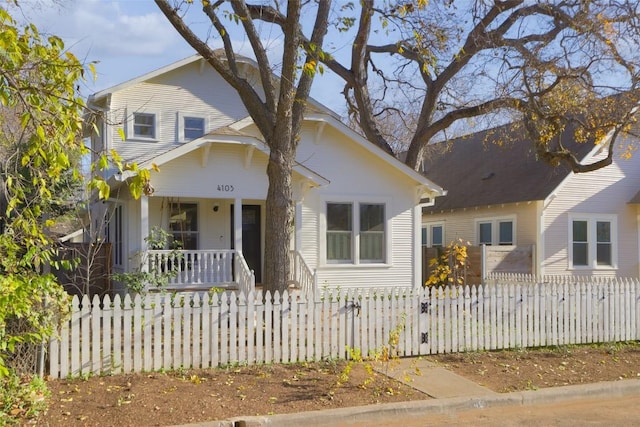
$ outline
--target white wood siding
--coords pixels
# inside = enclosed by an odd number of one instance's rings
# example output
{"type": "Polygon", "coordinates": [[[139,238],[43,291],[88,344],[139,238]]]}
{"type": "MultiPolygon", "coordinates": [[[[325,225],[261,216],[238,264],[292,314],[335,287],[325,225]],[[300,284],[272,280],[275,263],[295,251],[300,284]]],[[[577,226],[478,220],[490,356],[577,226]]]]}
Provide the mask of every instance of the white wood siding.
{"type": "Polygon", "coordinates": [[[638,277],[638,227],[636,207],[627,203],[640,190],[640,155],[636,152],[631,159],[625,160],[616,156],[612,165],[593,172],[571,175],[548,204],[544,212],[545,239],[543,274],[599,275],[625,277],[638,277]],[[600,269],[569,269],[568,255],[569,235],[569,213],[576,214],[617,214],[617,269],[604,268],[600,269]]]}
{"type": "Polygon", "coordinates": [[[297,157],[298,161],[330,180],[330,184],[310,191],[304,199],[301,253],[312,269],[317,269],[319,286],[348,288],[357,287],[414,286],[413,272],[414,260],[418,259],[414,251],[414,230],[412,214],[415,185],[408,177],[376,157],[365,149],[349,142],[341,133],[326,125],[320,137],[316,139],[317,124],[309,124],[304,127],[297,157]],[[390,239],[390,249],[386,264],[345,264],[339,265],[322,263],[326,254],[321,253],[323,245],[317,244],[325,239],[325,231],[321,225],[328,201],[337,201],[371,203],[385,203],[385,213],[388,221],[386,238],[390,239]]]}
{"type": "Polygon", "coordinates": [[[162,165],[159,173],[152,172],[152,183],[155,189],[155,196],[190,197],[230,198],[240,197],[251,199],[265,199],[267,190],[266,169],[268,158],[264,153],[255,151],[249,168],[244,169],[245,147],[241,145],[229,144],[213,144],[210,150],[207,165],[202,167],[202,153],[199,149],[179,158],[162,165]]]}

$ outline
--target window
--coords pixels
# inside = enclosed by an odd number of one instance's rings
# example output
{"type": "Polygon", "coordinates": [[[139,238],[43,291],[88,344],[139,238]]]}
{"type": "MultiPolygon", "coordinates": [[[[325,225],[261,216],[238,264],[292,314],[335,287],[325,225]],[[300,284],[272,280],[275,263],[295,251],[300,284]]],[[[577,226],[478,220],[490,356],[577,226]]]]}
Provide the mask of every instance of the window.
{"type": "Polygon", "coordinates": [[[573,266],[588,266],[588,221],[573,221],[573,266]]]}
{"type": "Polygon", "coordinates": [[[585,268],[614,267],[616,262],[616,253],[614,240],[616,225],[616,220],[615,216],[603,215],[582,215],[570,217],[570,250],[569,257],[570,267],[585,268]]]}
{"type": "Polygon", "coordinates": [[[480,223],[479,226],[479,244],[491,245],[493,240],[492,237],[492,224],[493,223],[490,222],[486,223],[480,223]]]}
{"type": "Polygon", "coordinates": [[[173,244],[177,247],[188,250],[198,250],[198,219],[197,217],[198,205],[194,203],[171,203],[169,207],[170,214],[169,221],[169,230],[173,237],[173,244]]]}
{"type": "Polygon", "coordinates": [[[435,223],[431,224],[427,224],[423,225],[422,230],[422,245],[428,247],[442,247],[444,244],[444,225],[441,223],[435,223]]]}
{"type": "Polygon", "coordinates": [[[612,253],[611,230],[611,223],[607,221],[596,221],[596,259],[597,265],[612,266],[612,253]]]}
{"type": "Polygon", "coordinates": [[[385,203],[335,203],[331,202],[326,204],[326,260],[330,263],[360,263],[364,264],[385,262],[387,251],[386,222],[385,203]]]}
{"type": "Polygon", "coordinates": [[[337,262],[352,261],[352,204],[342,203],[327,203],[327,255],[327,260],[337,262]]]}
{"type": "Polygon", "coordinates": [[[154,139],[156,136],[156,131],[155,114],[149,113],[134,113],[133,122],[133,136],[137,138],[145,138],[154,139]]]}
{"type": "Polygon", "coordinates": [[[515,245],[514,230],[514,219],[491,219],[485,220],[477,221],[478,239],[478,244],[493,245],[515,245]]]}
{"type": "Polygon", "coordinates": [[[385,206],[382,204],[360,204],[360,262],[384,262],[385,242],[385,206]]]}
{"type": "Polygon", "coordinates": [[[205,122],[204,118],[198,117],[184,117],[184,123],[183,121],[184,131],[184,140],[186,141],[195,139],[199,138],[204,135],[205,126],[205,122]]]}
{"type": "Polygon", "coordinates": [[[207,114],[195,112],[179,112],[176,113],[176,127],[175,132],[176,141],[181,142],[187,142],[201,137],[204,135],[208,128],[207,114]]]}
{"type": "Polygon", "coordinates": [[[498,241],[499,245],[513,245],[513,223],[510,221],[499,221],[499,239],[498,241]]]}

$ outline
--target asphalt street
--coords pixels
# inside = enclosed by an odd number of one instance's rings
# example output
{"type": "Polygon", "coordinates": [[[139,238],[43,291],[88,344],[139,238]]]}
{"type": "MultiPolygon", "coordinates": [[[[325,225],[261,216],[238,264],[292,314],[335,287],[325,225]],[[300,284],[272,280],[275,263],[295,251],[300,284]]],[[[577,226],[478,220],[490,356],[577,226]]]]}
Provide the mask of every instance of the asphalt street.
{"type": "Polygon", "coordinates": [[[420,427],[441,426],[497,426],[512,427],[516,426],[539,427],[602,426],[640,426],[640,396],[632,396],[608,398],[604,399],[585,399],[547,404],[541,404],[518,406],[508,406],[472,409],[446,414],[427,414],[419,416],[408,415],[404,416],[397,414],[390,418],[383,418],[355,423],[342,423],[338,425],[347,427],[386,426],[420,427]]]}

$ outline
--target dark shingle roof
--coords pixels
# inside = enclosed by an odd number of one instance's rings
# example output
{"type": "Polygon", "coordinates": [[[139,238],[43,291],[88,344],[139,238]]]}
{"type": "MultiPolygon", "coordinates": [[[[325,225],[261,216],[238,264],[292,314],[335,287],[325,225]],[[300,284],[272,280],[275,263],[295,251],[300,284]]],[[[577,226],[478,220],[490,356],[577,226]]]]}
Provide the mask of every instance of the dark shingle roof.
{"type": "MultiPolygon", "coordinates": [[[[528,138],[522,126],[512,124],[480,132],[463,137],[427,146],[424,162],[424,172],[427,177],[448,191],[447,196],[437,198],[434,207],[425,208],[425,212],[432,212],[463,208],[529,201],[544,200],[570,172],[570,169],[562,164],[555,167],[537,159],[532,141],[528,138]]],[[[566,129],[561,136],[563,145],[582,159],[594,148],[593,142],[577,143],[573,137],[574,133],[572,129],[566,129]]]]}

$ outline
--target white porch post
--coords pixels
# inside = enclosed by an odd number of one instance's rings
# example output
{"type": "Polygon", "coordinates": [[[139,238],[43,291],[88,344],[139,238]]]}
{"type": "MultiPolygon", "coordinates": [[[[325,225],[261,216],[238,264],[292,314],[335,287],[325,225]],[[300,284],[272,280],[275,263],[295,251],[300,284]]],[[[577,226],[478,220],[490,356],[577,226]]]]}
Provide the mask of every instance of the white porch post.
{"type": "Polygon", "coordinates": [[[302,235],[301,231],[302,227],[302,200],[298,200],[295,205],[295,227],[294,234],[295,232],[294,239],[294,250],[301,253],[302,243],[302,235]]]}
{"type": "MultiPolygon", "coordinates": [[[[413,247],[412,250],[414,255],[412,265],[413,269],[414,289],[421,289],[424,283],[422,281],[422,250],[421,239],[422,217],[422,206],[419,204],[412,209],[413,230],[412,243],[413,247]]],[[[387,261],[391,263],[391,260],[387,261]]]]}
{"type": "MultiPolygon", "coordinates": [[[[140,229],[140,249],[141,253],[146,253],[148,248],[146,238],[149,233],[149,216],[148,197],[143,194],[140,198],[140,219],[139,223],[140,229]]],[[[142,271],[147,271],[148,267],[147,263],[142,263],[141,268],[142,271]]]]}
{"type": "Polygon", "coordinates": [[[234,247],[236,251],[242,251],[242,198],[236,198],[234,204],[235,202],[234,215],[234,247]]]}

